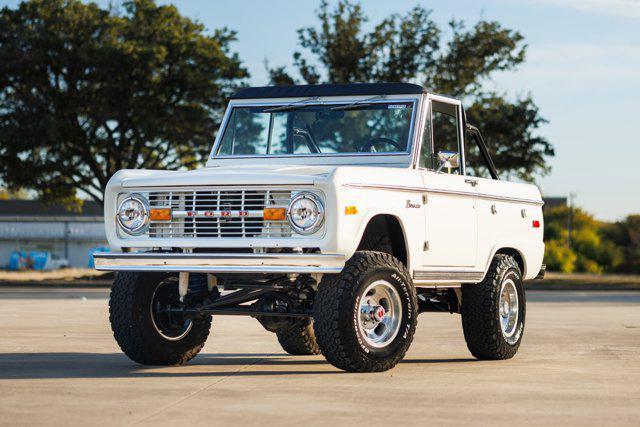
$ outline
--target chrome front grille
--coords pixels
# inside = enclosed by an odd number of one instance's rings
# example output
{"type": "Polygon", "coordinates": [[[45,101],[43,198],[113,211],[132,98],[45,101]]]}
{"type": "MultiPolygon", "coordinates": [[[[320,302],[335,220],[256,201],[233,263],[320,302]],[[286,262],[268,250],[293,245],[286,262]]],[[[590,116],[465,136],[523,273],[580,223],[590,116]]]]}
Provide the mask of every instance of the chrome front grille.
{"type": "Polygon", "coordinates": [[[293,191],[283,190],[243,189],[208,189],[193,191],[152,191],[148,193],[150,208],[170,208],[172,212],[171,221],[150,221],[148,238],[270,238],[291,237],[292,230],[287,221],[267,221],[263,219],[263,211],[265,207],[287,207],[293,191]]]}

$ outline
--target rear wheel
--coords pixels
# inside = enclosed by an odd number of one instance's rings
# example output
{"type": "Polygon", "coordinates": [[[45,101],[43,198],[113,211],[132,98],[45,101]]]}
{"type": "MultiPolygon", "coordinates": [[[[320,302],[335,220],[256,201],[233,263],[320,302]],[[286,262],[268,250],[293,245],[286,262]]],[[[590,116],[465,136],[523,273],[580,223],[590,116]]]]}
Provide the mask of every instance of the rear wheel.
{"type": "Polygon", "coordinates": [[[496,255],[484,280],[478,284],[463,285],[462,290],[462,305],[461,309],[463,330],[468,348],[475,358],[481,359],[495,360],[512,358],[517,352],[523,336],[525,322],[526,304],[524,288],[520,269],[518,264],[513,257],[505,254],[496,255]]]}
{"type": "Polygon", "coordinates": [[[384,371],[394,367],[404,356],[412,341],[416,326],[417,314],[417,303],[415,290],[407,270],[404,265],[391,255],[385,253],[368,251],[358,251],[347,263],[341,274],[336,277],[325,276],[317,291],[314,303],[314,327],[319,346],[323,354],[330,363],[343,370],[357,372],[367,372],[384,371]]]}
{"type": "Polygon", "coordinates": [[[115,338],[123,352],[135,362],[146,365],[182,365],[197,355],[204,345],[209,333],[212,317],[190,319],[179,313],[168,313],[165,309],[181,307],[178,291],[178,279],[174,276],[158,273],[117,273],[112,287],[109,304],[111,325],[115,338]]]}
{"type": "Polygon", "coordinates": [[[276,333],[278,340],[284,350],[291,355],[313,355],[320,354],[320,350],[317,343],[313,327],[313,320],[309,319],[303,319],[288,327],[279,329],[276,333]]]}

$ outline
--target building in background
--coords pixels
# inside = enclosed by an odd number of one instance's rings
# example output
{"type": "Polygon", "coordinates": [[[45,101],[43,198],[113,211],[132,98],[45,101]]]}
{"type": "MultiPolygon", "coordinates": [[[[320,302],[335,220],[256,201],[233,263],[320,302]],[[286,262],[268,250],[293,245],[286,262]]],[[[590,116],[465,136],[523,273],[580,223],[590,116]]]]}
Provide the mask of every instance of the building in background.
{"type": "Polygon", "coordinates": [[[568,198],[566,197],[543,197],[544,204],[543,206],[543,210],[555,208],[555,207],[566,206],[568,205],[568,198]]]}
{"type": "Polygon", "coordinates": [[[46,251],[57,257],[67,259],[70,267],[86,268],[89,264],[89,252],[92,248],[107,246],[103,220],[103,209],[97,203],[85,202],[81,213],[70,212],[59,206],[48,206],[33,200],[0,200],[0,268],[8,265],[11,254],[15,251],[46,251]]]}

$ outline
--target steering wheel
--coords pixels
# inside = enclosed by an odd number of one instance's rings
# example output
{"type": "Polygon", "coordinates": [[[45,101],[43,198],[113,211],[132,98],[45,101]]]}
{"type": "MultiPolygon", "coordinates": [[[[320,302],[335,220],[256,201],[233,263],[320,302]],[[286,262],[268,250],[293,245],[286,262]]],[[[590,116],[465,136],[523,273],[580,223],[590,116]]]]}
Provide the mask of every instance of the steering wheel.
{"type": "Polygon", "coordinates": [[[403,151],[403,149],[398,142],[390,138],[383,137],[379,137],[371,140],[364,144],[359,150],[361,152],[368,152],[372,149],[375,144],[382,143],[388,144],[393,146],[399,151],[403,151]]]}

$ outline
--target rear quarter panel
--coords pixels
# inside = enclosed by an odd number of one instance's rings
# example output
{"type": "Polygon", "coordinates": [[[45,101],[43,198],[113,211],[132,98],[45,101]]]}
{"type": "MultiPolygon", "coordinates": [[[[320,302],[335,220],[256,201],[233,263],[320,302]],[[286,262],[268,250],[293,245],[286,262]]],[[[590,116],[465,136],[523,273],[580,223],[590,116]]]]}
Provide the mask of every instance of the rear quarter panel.
{"type": "Polygon", "coordinates": [[[516,249],[521,255],[524,261],[524,268],[523,275],[525,279],[532,279],[537,275],[541,267],[544,253],[542,201],[539,189],[534,185],[487,179],[478,178],[478,257],[479,267],[487,271],[490,263],[496,252],[504,248],[516,249]],[[533,228],[533,221],[539,221],[539,227],[533,228]]]}

